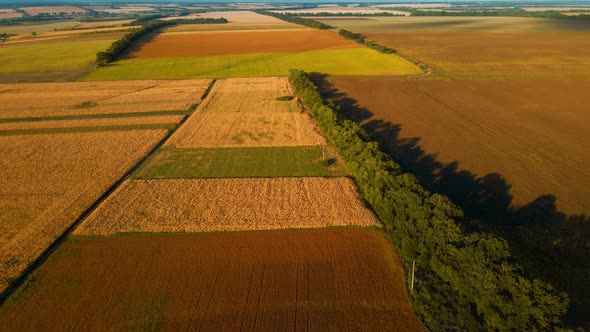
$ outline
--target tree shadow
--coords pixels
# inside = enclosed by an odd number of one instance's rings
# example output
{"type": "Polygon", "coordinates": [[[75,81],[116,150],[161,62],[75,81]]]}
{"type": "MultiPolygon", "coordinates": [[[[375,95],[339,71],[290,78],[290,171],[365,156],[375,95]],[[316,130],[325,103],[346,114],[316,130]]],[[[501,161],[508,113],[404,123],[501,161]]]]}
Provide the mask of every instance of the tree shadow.
{"type": "Polygon", "coordinates": [[[322,95],[331,100],[339,107],[342,115],[361,124],[371,137],[380,144],[381,149],[402,165],[405,171],[411,172],[431,191],[447,195],[451,200],[463,208],[465,215],[465,228],[490,232],[505,239],[512,249],[513,257],[524,269],[528,277],[541,279],[550,283],[561,291],[568,293],[570,300],[570,306],[566,319],[568,324],[575,326],[590,324],[590,316],[588,312],[590,305],[590,218],[585,215],[577,215],[569,216],[556,208],[556,195],[542,195],[529,203],[521,206],[514,206],[510,192],[511,186],[501,174],[493,173],[479,176],[465,169],[461,169],[458,162],[444,163],[438,160],[437,154],[429,154],[420,147],[420,138],[400,138],[401,124],[392,123],[375,118],[374,114],[344,92],[338,90],[330,83],[325,74],[313,73],[310,77],[319,88],[322,95]]]}

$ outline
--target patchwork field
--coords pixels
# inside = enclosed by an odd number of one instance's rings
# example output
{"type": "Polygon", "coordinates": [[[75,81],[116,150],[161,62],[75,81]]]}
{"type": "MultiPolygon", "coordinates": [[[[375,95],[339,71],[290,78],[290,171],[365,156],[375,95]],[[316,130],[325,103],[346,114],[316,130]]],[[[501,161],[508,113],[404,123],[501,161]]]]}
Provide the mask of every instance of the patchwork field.
{"type": "Polygon", "coordinates": [[[224,178],[247,177],[308,177],[321,176],[325,177],[340,176],[346,176],[350,174],[332,146],[285,146],[281,147],[271,146],[272,147],[202,148],[178,149],[163,148],[143,167],[133,176],[137,178],[224,178]]]}
{"type": "Polygon", "coordinates": [[[0,325],[12,330],[41,329],[59,330],[97,328],[96,322],[100,322],[100,329],[225,330],[281,330],[305,328],[311,330],[354,329],[421,331],[421,326],[412,311],[405,290],[401,262],[391,246],[380,233],[369,229],[332,229],[328,230],[310,230],[152,236],[132,236],[97,238],[71,238],[34,276],[30,282],[0,310],[0,325]]]}
{"type": "Polygon", "coordinates": [[[77,217],[133,166],[165,136],[166,130],[146,130],[144,131],[124,131],[92,132],[71,134],[0,136],[0,146],[3,153],[0,170],[0,276],[0,290],[4,290],[10,281],[16,277],[58,236],[75,221],[77,217]]]}
{"type": "Polygon", "coordinates": [[[590,76],[590,69],[586,65],[590,60],[590,41],[587,37],[590,30],[590,23],[577,20],[493,17],[393,17],[391,18],[372,18],[365,20],[350,20],[326,21],[326,23],[349,29],[355,32],[366,34],[370,39],[399,50],[403,53],[426,63],[433,69],[434,76],[454,76],[510,77],[520,76],[547,77],[586,77],[590,76]]]}
{"type": "Polygon", "coordinates": [[[25,11],[28,15],[49,14],[57,14],[61,13],[72,14],[79,14],[84,13],[87,11],[79,7],[71,6],[34,6],[30,7],[22,7],[18,9],[25,11]]]}
{"type": "Polygon", "coordinates": [[[169,130],[177,126],[189,110],[188,106],[198,102],[208,86],[209,80],[191,80],[182,82],[166,81],[103,82],[93,83],[0,84],[0,92],[3,101],[0,107],[0,147],[3,152],[0,170],[0,232],[1,236],[0,255],[0,291],[4,289],[34,260],[110,187],[133,167],[165,137],[169,130]],[[185,110],[180,114],[167,114],[165,110],[171,102],[181,102],[185,110]],[[150,101],[154,103],[151,108],[143,106],[150,101]],[[97,114],[92,113],[95,106],[101,110],[97,114]],[[123,111],[118,109],[124,104],[123,111]]]}
{"type": "Polygon", "coordinates": [[[257,31],[221,32],[165,33],[154,36],[148,41],[139,45],[128,54],[128,59],[165,58],[222,55],[235,54],[270,53],[295,52],[301,52],[313,50],[331,50],[357,48],[362,46],[342,38],[330,31],[306,30],[294,30],[280,31],[257,31]],[[231,44],[231,48],[226,47],[231,44]]]}
{"type": "Polygon", "coordinates": [[[545,194],[556,195],[558,208],[569,213],[587,213],[590,209],[586,183],[579,180],[589,178],[590,148],[588,131],[585,125],[590,119],[587,106],[580,97],[590,88],[590,79],[513,79],[507,80],[447,79],[408,80],[393,78],[359,78],[333,77],[333,81],[337,89],[356,102],[353,108],[347,108],[347,114],[359,121],[402,162],[426,182],[462,201],[467,192],[490,192],[499,197],[489,202],[491,210],[504,209],[511,202],[516,205],[526,204],[545,194]],[[495,174],[499,174],[503,180],[494,182],[495,174]],[[467,170],[472,177],[458,172],[467,170]]]}
{"type": "Polygon", "coordinates": [[[20,17],[22,16],[22,13],[17,12],[12,9],[0,9],[0,19],[4,19],[20,17]]]}
{"type": "Polygon", "coordinates": [[[347,178],[337,178],[329,179],[318,177],[310,178],[275,178],[203,179],[131,180],[125,183],[76,229],[75,235],[105,235],[121,233],[150,232],[193,232],[259,230],[293,228],[314,228],[357,225],[364,226],[377,226],[378,222],[370,211],[365,207],[353,181],[347,178]]]}

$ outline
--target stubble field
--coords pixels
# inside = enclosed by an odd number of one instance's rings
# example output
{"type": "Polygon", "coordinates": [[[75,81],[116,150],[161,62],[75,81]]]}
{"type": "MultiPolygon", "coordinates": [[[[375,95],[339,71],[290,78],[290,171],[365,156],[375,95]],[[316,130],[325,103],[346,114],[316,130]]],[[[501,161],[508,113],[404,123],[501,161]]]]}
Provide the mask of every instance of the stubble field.
{"type": "Polygon", "coordinates": [[[59,330],[96,328],[100,321],[100,329],[225,330],[300,330],[358,329],[419,331],[423,330],[409,305],[400,261],[390,244],[380,233],[369,229],[325,230],[309,230],[154,236],[133,236],[98,238],[72,238],[35,274],[35,278],[0,311],[0,325],[15,330],[38,328],[59,330]]]}
{"type": "Polygon", "coordinates": [[[16,277],[58,236],[86,209],[104,192],[118,180],[164,137],[166,131],[145,130],[147,131],[117,131],[93,133],[0,136],[0,146],[3,153],[0,170],[0,244],[0,290],[4,290],[10,281],[16,277]]]}
{"type": "Polygon", "coordinates": [[[378,222],[365,205],[352,180],[347,178],[270,178],[130,180],[125,183],[76,229],[75,235],[105,235],[121,233],[154,232],[195,232],[259,230],[294,228],[317,228],[335,226],[377,226],[378,222]]]}

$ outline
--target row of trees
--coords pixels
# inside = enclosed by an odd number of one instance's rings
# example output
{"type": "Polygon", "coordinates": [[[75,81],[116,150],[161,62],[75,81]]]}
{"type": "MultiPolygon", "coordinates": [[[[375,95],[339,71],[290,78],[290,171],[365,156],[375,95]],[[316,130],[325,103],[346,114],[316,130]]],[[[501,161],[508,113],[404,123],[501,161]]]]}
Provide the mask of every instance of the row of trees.
{"type": "Polygon", "coordinates": [[[339,30],[339,35],[344,38],[349,39],[373,49],[383,53],[389,54],[398,53],[395,49],[384,46],[377,43],[373,41],[367,41],[365,36],[361,34],[352,32],[344,29],[339,30]]]}
{"type": "Polygon", "coordinates": [[[277,13],[264,10],[255,10],[254,12],[260,14],[274,17],[289,22],[306,26],[319,29],[331,29],[332,27],[326,24],[312,20],[299,17],[295,14],[283,13],[277,13]]]}
{"type": "Polygon", "coordinates": [[[112,43],[110,47],[105,51],[96,53],[97,66],[105,66],[112,62],[119,56],[135,41],[148,33],[160,28],[171,25],[173,25],[176,23],[165,21],[151,21],[144,25],[140,28],[134,30],[126,34],[118,40],[112,43]]]}
{"type": "Polygon", "coordinates": [[[558,292],[546,282],[524,278],[522,269],[513,263],[509,247],[504,241],[487,233],[468,231],[461,225],[467,224],[462,211],[445,196],[428,192],[412,174],[404,173],[399,165],[378,149],[378,144],[370,141],[365,131],[356,123],[340,116],[337,106],[321,97],[316,86],[305,72],[293,69],[290,73],[290,80],[302,100],[311,110],[315,119],[326,136],[337,148],[349,167],[361,192],[382,222],[386,233],[398,250],[406,271],[415,259],[417,269],[415,288],[409,292],[414,309],[429,330],[548,330],[557,328],[567,308],[568,300],[566,295],[558,292]]]}
{"type": "Polygon", "coordinates": [[[403,14],[396,14],[389,12],[374,12],[370,13],[366,12],[316,12],[314,13],[307,12],[299,14],[309,17],[385,17],[406,16],[403,14]]]}

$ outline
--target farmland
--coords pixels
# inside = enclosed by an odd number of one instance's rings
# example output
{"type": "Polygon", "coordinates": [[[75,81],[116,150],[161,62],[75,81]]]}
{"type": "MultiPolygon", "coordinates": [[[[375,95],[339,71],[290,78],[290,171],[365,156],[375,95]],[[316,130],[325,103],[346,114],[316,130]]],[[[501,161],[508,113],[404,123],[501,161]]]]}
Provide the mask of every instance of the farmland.
{"type": "Polygon", "coordinates": [[[2,244],[0,248],[0,289],[6,288],[9,282],[15,278],[109,188],[132,168],[184,118],[185,114],[175,114],[157,113],[172,102],[181,102],[185,110],[191,105],[199,101],[210,81],[193,80],[181,82],[169,81],[78,83],[16,84],[0,84],[3,100],[0,109],[0,143],[3,153],[0,186],[0,203],[2,244]],[[117,105],[124,105],[128,108],[135,107],[135,113],[113,113],[101,108],[100,117],[90,111],[95,107],[109,107],[117,112],[117,105]],[[144,106],[146,101],[154,103],[151,107],[155,114],[150,114],[144,106]]]}
{"type": "Polygon", "coordinates": [[[420,70],[412,64],[400,58],[364,48],[354,48],[342,50],[330,50],[310,51],[297,53],[259,54],[166,58],[121,60],[88,74],[81,80],[88,81],[146,79],[166,79],[248,77],[275,76],[286,76],[290,68],[300,68],[310,71],[330,73],[336,75],[406,75],[419,74],[420,70]]]}
{"type": "Polygon", "coordinates": [[[361,47],[359,45],[339,37],[334,33],[327,31],[301,30],[293,30],[283,31],[272,31],[209,32],[197,33],[166,33],[155,36],[146,43],[139,45],[136,50],[132,50],[127,58],[134,59],[160,58],[164,57],[169,58],[199,56],[206,56],[236,54],[267,53],[300,52],[315,50],[326,50],[347,49],[361,47]],[[224,46],[231,43],[231,50],[224,46]]]}
{"type": "Polygon", "coordinates": [[[274,177],[305,176],[309,177],[318,176],[347,176],[348,172],[333,148],[329,146],[303,146],[279,147],[274,146],[270,147],[203,148],[186,148],[178,149],[162,148],[147,164],[136,173],[135,177],[140,178],[224,178],[247,177],[274,177]]]}
{"type": "Polygon", "coordinates": [[[357,225],[366,226],[376,226],[377,222],[373,215],[364,205],[352,180],[345,178],[326,179],[317,177],[311,178],[284,178],[196,179],[132,180],[127,182],[121,187],[74,232],[79,235],[104,235],[121,233],[150,232],[191,232],[256,230],[294,228],[310,228],[357,225]]]}
{"type": "Polygon", "coordinates": [[[246,329],[267,330],[306,328],[313,330],[324,330],[332,328],[418,331],[422,328],[413,313],[403,286],[404,281],[399,259],[391,246],[380,233],[370,229],[305,230],[153,236],[130,236],[99,238],[72,237],[34,276],[35,281],[31,281],[1,309],[0,325],[15,330],[29,329],[41,326],[50,329],[95,328],[100,321],[100,329],[152,329],[175,330],[183,329],[230,330],[246,329]]]}
{"type": "Polygon", "coordinates": [[[24,7],[18,8],[30,15],[47,14],[56,14],[63,13],[70,14],[75,13],[77,14],[86,12],[87,11],[79,7],[69,6],[34,6],[30,7],[24,7]]]}

